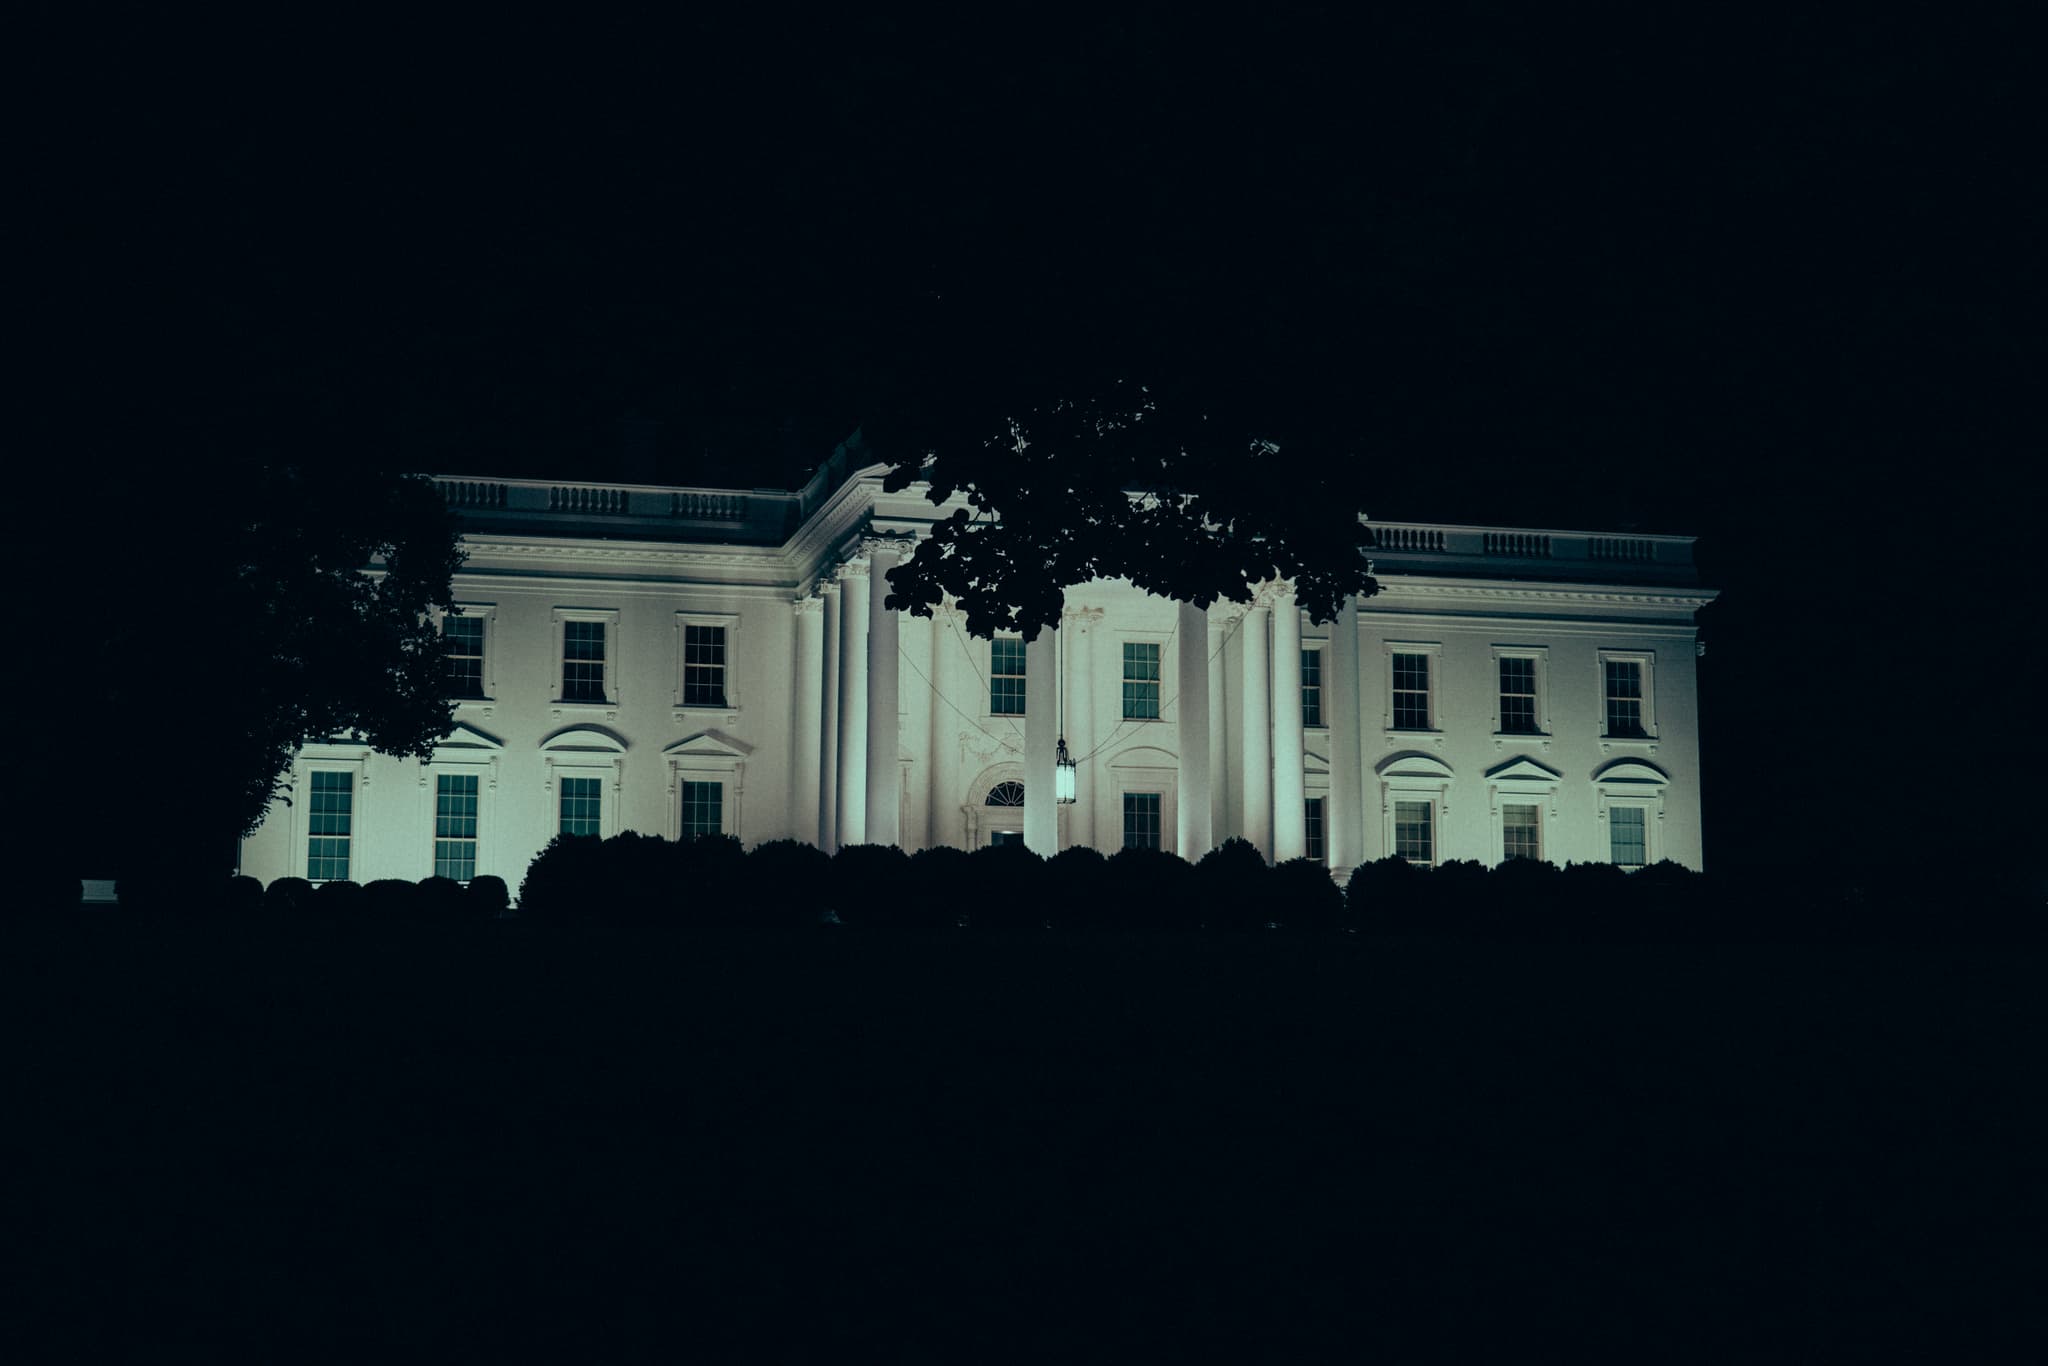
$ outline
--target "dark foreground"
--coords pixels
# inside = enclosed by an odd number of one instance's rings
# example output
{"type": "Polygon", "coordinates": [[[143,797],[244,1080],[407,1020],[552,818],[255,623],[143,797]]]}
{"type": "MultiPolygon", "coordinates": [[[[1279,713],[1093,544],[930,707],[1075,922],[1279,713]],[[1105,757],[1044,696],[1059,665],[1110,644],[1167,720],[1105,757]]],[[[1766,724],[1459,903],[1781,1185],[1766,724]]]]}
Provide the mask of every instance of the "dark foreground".
{"type": "Polygon", "coordinates": [[[520,1357],[562,1361],[1666,1361],[1992,1360],[2018,1351],[2037,1311],[2048,1159],[2042,954],[1982,949],[1458,947],[1342,938],[570,931],[509,922],[466,926],[152,922],[106,915],[0,924],[5,1229],[22,1270],[5,1283],[4,1359],[180,1361],[520,1357]]]}

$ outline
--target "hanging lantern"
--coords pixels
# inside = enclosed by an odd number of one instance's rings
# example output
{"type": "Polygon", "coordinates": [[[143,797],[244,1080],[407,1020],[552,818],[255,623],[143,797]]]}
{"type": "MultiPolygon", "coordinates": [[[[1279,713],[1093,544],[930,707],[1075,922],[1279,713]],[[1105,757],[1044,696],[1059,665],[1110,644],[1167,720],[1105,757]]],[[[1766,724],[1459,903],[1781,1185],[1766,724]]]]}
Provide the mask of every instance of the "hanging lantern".
{"type": "Polygon", "coordinates": [[[1063,736],[1057,743],[1055,775],[1055,796],[1057,804],[1072,804],[1076,802],[1076,764],[1069,754],[1063,736]]]}

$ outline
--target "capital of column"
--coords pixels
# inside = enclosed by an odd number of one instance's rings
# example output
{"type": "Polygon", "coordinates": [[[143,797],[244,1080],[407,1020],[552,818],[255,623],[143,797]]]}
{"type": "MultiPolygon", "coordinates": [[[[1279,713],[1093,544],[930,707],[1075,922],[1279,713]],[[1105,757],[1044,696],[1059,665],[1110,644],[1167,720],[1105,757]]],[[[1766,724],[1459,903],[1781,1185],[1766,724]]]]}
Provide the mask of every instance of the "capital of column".
{"type": "Polygon", "coordinates": [[[823,585],[814,585],[794,595],[792,601],[793,610],[799,615],[817,614],[822,612],[823,604],[823,595],[826,590],[823,585]]]}
{"type": "Polygon", "coordinates": [[[1252,605],[1258,607],[1273,607],[1293,600],[1295,587],[1293,579],[1274,578],[1263,581],[1255,586],[1252,605]]]}
{"type": "Polygon", "coordinates": [[[864,552],[856,551],[843,560],[834,565],[830,570],[831,576],[837,583],[843,583],[847,580],[857,576],[866,578],[871,564],[864,552]]]}
{"type": "Polygon", "coordinates": [[[899,560],[906,559],[914,552],[918,537],[915,532],[869,532],[861,537],[858,543],[858,554],[871,555],[879,550],[894,554],[899,560]]]}

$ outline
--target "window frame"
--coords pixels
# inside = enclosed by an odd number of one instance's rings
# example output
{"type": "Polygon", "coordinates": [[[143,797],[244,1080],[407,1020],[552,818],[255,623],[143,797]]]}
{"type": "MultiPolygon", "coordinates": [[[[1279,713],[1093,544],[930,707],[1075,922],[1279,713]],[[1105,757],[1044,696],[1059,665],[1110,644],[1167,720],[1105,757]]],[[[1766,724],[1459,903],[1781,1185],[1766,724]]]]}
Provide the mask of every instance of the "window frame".
{"type": "Polygon", "coordinates": [[[1387,850],[1389,855],[1401,857],[1414,866],[1433,870],[1443,862],[1443,823],[1440,803],[1434,794],[1418,791],[1402,791],[1395,793],[1390,803],[1387,850]],[[1405,807],[1421,807],[1427,813],[1430,845],[1430,858],[1419,862],[1400,852],[1401,809],[1405,807]]]}
{"type": "Polygon", "coordinates": [[[1304,856],[1326,863],[1329,859],[1328,802],[1327,793],[1305,793],[1304,798],[1304,856]]]}
{"type": "Polygon", "coordinates": [[[1307,709],[1309,685],[1304,676],[1298,679],[1303,731],[1322,731],[1330,728],[1328,661],[1327,639],[1304,638],[1301,643],[1302,662],[1300,673],[1305,676],[1309,656],[1314,656],[1317,680],[1314,686],[1317,697],[1316,720],[1310,721],[1307,709]]]}
{"type": "Polygon", "coordinates": [[[1498,750],[1510,743],[1534,743],[1546,751],[1554,735],[1548,683],[1549,665],[1549,646],[1495,644],[1490,651],[1492,679],[1492,734],[1498,750]],[[1510,731],[1505,728],[1505,711],[1500,677],[1502,661],[1510,659],[1526,659],[1532,662],[1533,716],[1534,731],[1510,731]]]}
{"type": "Polygon", "coordinates": [[[297,843],[302,855],[299,864],[307,881],[317,886],[329,881],[359,881],[357,840],[361,819],[362,766],[360,762],[317,761],[304,764],[299,775],[295,775],[294,788],[304,782],[304,813],[300,823],[304,826],[297,843]],[[348,846],[344,860],[347,869],[341,878],[313,877],[311,840],[318,838],[337,838],[331,834],[313,832],[313,797],[316,775],[339,774],[348,779],[349,811],[349,832],[347,836],[348,846]]]}
{"type": "Polygon", "coordinates": [[[1433,737],[1440,746],[1444,731],[1441,714],[1443,643],[1437,642],[1385,640],[1383,644],[1383,666],[1382,675],[1385,692],[1383,712],[1383,730],[1388,740],[1398,740],[1402,737],[1433,737]],[[1428,684],[1426,698],[1429,725],[1421,728],[1396,726],[1394,658],[1398,655],[1422,655],[1428,662],[1428,684]]]}
{"type": "Polygon", "coordinates": [[[1594,664],[1599,740],[1604,754],[1614,745],[1642,745],[1654,747],[1658,737],[1655,697],[1654,651],[1621,649],[1598,649],[1594,664]],[[1609,727],[1608,698],[1606,683],[1608,663],[1635,663],[1639,668],[1641,734],[1627,735],[1612,733],[1609,727]]]}
{"type": "Polygon", "coordinates": [[[410,864],[427,869],[421,876],[432,875],[436,864],[438,778],[445,775],[476,776],[477,784],[476,876],[496,871],[485,859],[485,853],[499,851],[495,828],[498,764],[503,745],[494,738],[460,723],[419,766],[419,800],[414,819],[414,829],[422,833],[409,842],[415,851],[410,864]]]}
{"type": "Polygon", "coordinates": [[[1552,833],[1559,817],[1558,798],[1563,774],[1522,756],[1489,770],[1487,774],[1492,853],[1492,867],[1506,861],[1505,807],[1511,805],[1535,805],[1538,809],[1539,857],[1547,860],[1551,857],[1552,833]]]}
{"type": "Polygon", "coordinates": [[[1165,649],[1167,634],[1155,632],[1119,632],[1117,637],[1119,656],[1119,699],[1116,721],[1125,724],[1145,724],[1165,721],[1166,688],[1168,659],[1165,649]],[[1148,716],[1127,715],[1127,702],[1124,692],[1127,683],[1148,681],[1130,679],[1126,672],[1128,666],[1124,648],[1131,645],[1150,646],[1157,651],[1157,678],[1150,681],[1157,690],[1154,715],[1148,716]]]}
{"type": "Polygon", "coordinates": [[[1167,837],[1166,817],[1167,807],[1166,795],[1162,790],[1143,788],[1123,788],[1119,794],[1119,850],[1131,848],[1147,848],[1157,851],[1170,851],[1170,843],[1167,837]],[[1157,822],[1154,844],[1148,845],[1134,845],[1129,842],[1131,811],[1131,803],[1134,798],[1142,799],[1149,798],[1154,804],[1153,815],[1157,822]]]}
{"type": "Polygon", "coordinates": [[[432,829],[431,876],[446,876],[466,886],[481,873],[482,813],[485,784],[475,765],[449,765],[441,767],[434,775],[432,791],[433,804],[432,829]],[[451,781],[474,784],[474,791],[467,794],[477,805],[470,815],[470,833],[466,836],[442,834],[442,786],[451,781]],[[469,876],[464,879],[442,871],[442,844],[464,842],[469,845],[469,876]]]}
{"type": "Polygon", "coordinates": [[[682,839],[684,782],[715,782],[723,786],[720,805],[721,833],[744,839],[743,820],[744,777],[747,759],[754,747],[720,732],[706,730],[669,746],[664,752],[668,770],[667,792],[668,812],[666,825],[669,838],[682,839]]]}
{"type": "MultiPolygon", "coordinates": [[[[371,752],[365,745],[329,740],[304,745],[294,762],[292,780],[291,826],[294,875],[305,876],[309,866],[311,828],[311,773],[319,771],[338,771],[351,775],[351,819],[349,881],[367,882],[362,856],[368,851],[357,846],[371,807],[372,771],[368,762],[371,752]]],[[[335,879],[306,880],[317,883],[335,879]]]]}
{"type": "Polygon", "coordinates": [[[678,721],[723,719],[729,724],[735,724],[742,709],[740,670],[738,666],[742,621],[741,613],[692,610],[678,610],[673,614],[675,630],[673,672],[672,719],[678,721]],[[715,705],[687,701],[687,637],[689,627],[722,629],[725,633],[724,648],[724,703],[715,705]]]}
{"type": "Polygon", "coordinates": [[[1433,864],[1439,864],[1447,859],[1444,846],[1446,824],[1452,812],[1451,794],[1456,775],[1450,766],[1433,755],[1411,751],[1392,756],[1380,763],[1376,770],[1381,786],[1381,850],[1389,857],[1396,852],[1396,805],[1403,801],[1427,801],[1432,804],[1433,864]]]}
{"type": "Polygon", "coordinates": [[[1024,645],[1021,637],[1013,633],[1000,633],[988,640],[986,685],[983,691],[983,718],[993,721],[1003,720],[1014,721],[1025,718],[1027,714],[1028,647],[1024,645]],[[1019,680],[1019,690],[1016,711],[997,710],[995,706],[995,681],[999,676],[1019,680]],[[995,666],[995,647],[998,641],[1015,643],[1018,647],[1019,673],[998,675],[995,666]]]}
{"type": "Polygon", "coordinates": [[[1635,758],[1619,758],[1605,765],[1595,773],[1596,819],[1600,842],[1598,848],[1601,861],[1611,862],[1612,840],[1610,813],[1615,807],[1640,808],[1644,813],[1646,867],[1663,858],[1664,841],[1662,833],[1670,777],[1654,765],[1635,758]]]}
{"type": "Polygon", "coordinates": [[[1507,861],[1512,857],[1524,857],[1540,862],[1547,858],[1545,845],[1546,823],[1544,816],[1544,804],[1523,794],[1514,794],[1513,800],[1505,800],[1500,803],[1495,821],[1495,829],[1498,842],[1496,866],[1507,861]],[[1529,811],[1533,816],[1532,828],[1534,832],[1535,850],[1533,854],[1510,855],[1507,850],[1508,814],[1511,809],[1529,811]]]}
{"type": "Polygon", "coordinates": [[[543,766],[542,790],[547,802],[550,837],[560,832],[560,792],[556,782],[565,777],[600,779],[600,837],[609,838],[620,832],[619,813],[625,745],[617,736],[596,727],[572,726],[547,737],[540,746],[543,766]]]}
{"type": "Polygon", "coordinates": [[[620,681],[623,673],[618,660],[620,610],[616,609],[555,607],[552,611],[552,656],[553,684],[550,716],[557,717],[572,714],[601,714],[615,721],[621,701],[620,681]],[[602,700],[571,700],[564,695],[566,679],[566,623],[573,622],[598,622],[605,626],[606,652],[604,662],[602,700]]]}
{"type": "Polygon", "coordinates": [[[446,620],[451,616],[480,621],[481,626],[480,639],[479,695],[449,698],[458,706],[482,707],[482,715],[489,716],[498,696],[495,673],[496,647],[496,608],[495,603],[449,603],[449,609],[435,612],[436,629],[445,635],[446,620]]]}

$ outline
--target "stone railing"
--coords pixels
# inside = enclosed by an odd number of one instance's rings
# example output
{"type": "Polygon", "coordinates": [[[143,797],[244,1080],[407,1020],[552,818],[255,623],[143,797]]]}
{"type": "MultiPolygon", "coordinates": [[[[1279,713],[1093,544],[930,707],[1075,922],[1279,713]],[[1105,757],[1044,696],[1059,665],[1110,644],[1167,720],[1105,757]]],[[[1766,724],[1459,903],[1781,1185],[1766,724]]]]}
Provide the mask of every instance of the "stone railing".
{"type": "Polygon", "coordinates": [[[480,479],[457,476],[433,476],[433,481],[451,506],[465,514],[488,516],[508,523],[597,522],[628,534],[636,522],[652,537],[698,533],[779,539],[788,533],[801,496],[793,491],[686,488],[609,483],[572,483],[519,479],[480,479]]]}
{"type": "Polygon", "coordinates": [[[1597,564],[1608,572],[1619,566],[1639,566],[1649,569],[1687,571],[1693,566],[1693,538],[1687,536],[1598,534],[1586,532],[1432,524],[1370,522],[1374,557],[1381,560],[1426,563],[1442,556],[1445,562],[1461,557],[1527,563],[1532,571],[1554,572],[1575,563],[1597,564]]]}

